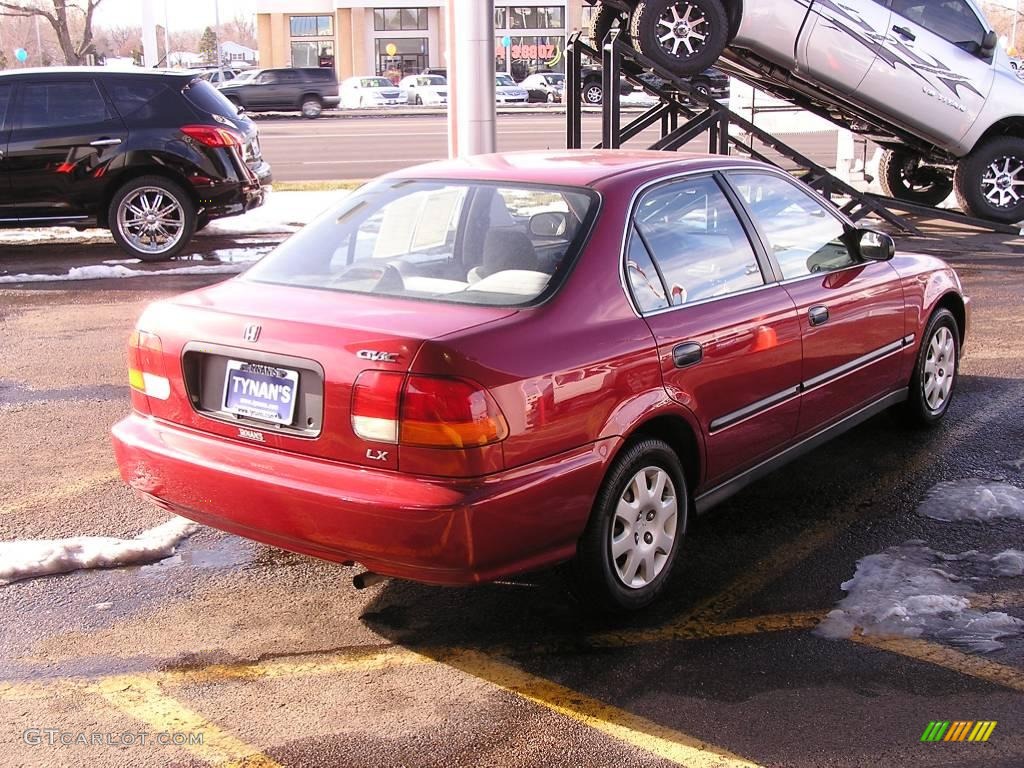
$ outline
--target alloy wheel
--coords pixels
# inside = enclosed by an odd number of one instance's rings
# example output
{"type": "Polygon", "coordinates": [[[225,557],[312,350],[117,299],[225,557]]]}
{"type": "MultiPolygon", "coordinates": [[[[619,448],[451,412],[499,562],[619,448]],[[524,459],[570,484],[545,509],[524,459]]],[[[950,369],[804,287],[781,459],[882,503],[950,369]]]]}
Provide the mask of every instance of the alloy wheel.
{"type": "Polygon", "coordinates": [[[1023,195],[1019,188],[1024,187],[1024,162],[1021,158],[1014,156],[1001,156],[993,161],[986,170],[981,180],[982,191],[989,203],[997,208],[1009,208],[1014,207],[1021,203],[1023,195]]]}
{"type": "Polygon", "coordinates": [[[664,51],[673,56],[692,56],[703,48],[708,36],[708,22],[702,11],[691,3],[679,3],[671,4],[661,16],[658,23],[659,41],[664,51]]]}
{"type": "Polygon", "coordinates": [[[121,201],[117,213],[117,224],[121,234],[133,248],[142,253],[157,255],[170,251],[178,244],[185,232],[185,212],[180,202],[165,190],[154,186],[145,186],[134,190],[121,201]]]}
{"type": "Polygon", "coordinates": [[[679,503],[674,484],[668,472],[658,466],[648,466],[635,474],[622,493],[613,517],[609,544],[616,574],[621,583],[632,589],[642,589],[654,581],[669,561],[677,535],[679,503]]]}
{"type": "Polygon", "coordinates": [[[956,347],[952,332],[948,327],[942,326],[937,329],[930,342],[924,364],[923,394],[928,407],[933,412],[941,411],[950,397],[956,372],[956,347]]]}

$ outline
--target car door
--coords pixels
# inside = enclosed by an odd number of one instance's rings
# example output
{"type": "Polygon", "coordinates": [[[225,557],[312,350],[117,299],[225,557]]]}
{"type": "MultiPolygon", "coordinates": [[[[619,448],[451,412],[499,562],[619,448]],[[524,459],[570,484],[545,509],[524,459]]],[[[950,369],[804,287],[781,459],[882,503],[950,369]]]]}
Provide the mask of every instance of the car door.
{"type": "Polygon", "coordinates": [[[736,171],[725,175],[746,205],[799,316],[803,343],[802,393],[798,434],[811,433],[898,388],[903,350],[906,344],[904,296],[898,272],[887,262],[861,261],[847,245],[852,228],[824,201],[781,174],[764,171],[736,171]]]}
{"type": "Polygon", "coordinates": [[[884,36],[889,27],[890,11],[887,0],[816,0],[811,7],[811,12],[797,45],[799,67],[802,73],[843,93],[854,92],[867,75],[877,55],[877,40],[884,36]]]}
{"type": "Polygon", "coordinates": [[[15,223],[19,218],[14,204],[7,156],[10,121],[13,116],[10,107],[15,86],[12,82],[0,83],[0,225],[15,223]]]}
{"type": "Polygon", "coordinates": [[[636,206],[629,236],[625,270],[637,310],[643,315],[657,342],[665,386],[671,397],[696,414],[706,439],[709,484],[742,471],[793,438],[797,427],[801,365],[801,338],[796,309],[786,290],[775,282],[763,256],[758,256],[738,215],[714,175],[678,179],[646,191],[636,206]]]}
{"type": "Polygon", "coordinates": [[[994,83],[993,58],[981,56],[981,46],[988,29],[967,0],[892,0],[891,22],[880,52],[860,90],[862,100],[911,130],[944,145],[959,141],[975,122],[994,83]]]}
{"type": "Polygon", "coordinates": [[[14,112],[14,121],[8,143],[7,162],[12,190],[17,190],[16,204],[21,221],[32,220],[81,219],[96,215],[105,190],[105,170],[108,162],[120,153],[128,135],[126,127],[92,77],[62,75],[54,78],[35,78],[21,82],[14,112]]]}
{"type": "Polygon", "coordinates": [[[252,85],[244,86],[245,93],[244,100],[248,107],[253,108],[264,109],[277,107],[281,99],[281,70],[268,70],[261,73],[252,85]]]}

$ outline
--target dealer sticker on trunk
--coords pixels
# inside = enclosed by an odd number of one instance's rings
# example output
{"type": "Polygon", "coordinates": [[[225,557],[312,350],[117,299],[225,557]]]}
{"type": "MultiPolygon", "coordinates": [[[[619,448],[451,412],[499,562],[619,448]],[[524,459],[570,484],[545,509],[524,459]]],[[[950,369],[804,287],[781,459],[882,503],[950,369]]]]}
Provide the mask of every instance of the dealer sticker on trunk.
{"type": "Polygon", "coordinates": [[[287,425],[292,423],[298,391],[299,372],[266,365],[230,360],[227,365],[223,401],[223,411],[236,415],[268,422],[287,425]]]}

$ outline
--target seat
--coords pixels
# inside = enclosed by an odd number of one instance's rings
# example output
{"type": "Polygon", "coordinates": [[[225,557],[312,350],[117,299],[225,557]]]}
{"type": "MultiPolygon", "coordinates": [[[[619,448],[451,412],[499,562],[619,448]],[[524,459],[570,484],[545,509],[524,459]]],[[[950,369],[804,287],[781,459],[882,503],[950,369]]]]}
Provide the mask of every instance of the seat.
{"type": "Polygon", "coordinates": [[[517,229],[502,228],[489,230],[485,238],[482,264],[469,272],[468,281],[473,283],[502,271],[514,270],[539,271],[539,259],[532,242],[525,233],[517,229]]]}

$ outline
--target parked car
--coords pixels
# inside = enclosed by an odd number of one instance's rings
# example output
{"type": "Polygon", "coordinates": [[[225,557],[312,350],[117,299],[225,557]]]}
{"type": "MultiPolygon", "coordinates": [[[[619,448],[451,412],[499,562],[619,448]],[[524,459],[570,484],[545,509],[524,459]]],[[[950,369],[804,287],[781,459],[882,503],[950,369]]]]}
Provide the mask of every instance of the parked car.
{"type": "Polygon", "coordinates": [[[239,74],[238,70],[226,68],[218,69],[212,68],[210,69],[201,70],[196,74],[200,78],[217,85],[223,84],[235,80],[239,74]]]}
{"type": "Polygon", "coordinates": [[[448,72],[446,67],[427,67],[422,70],[420,74],[427,75],[434,75],[439,76],[447,80],[448,72]]]}
{"type": "Polygon", "coordinates": [[[565,84],[565,75],[561,73],[539,73],[528,76],[520,85],[527,90],[529,102],[537,102],[555,103],[563,101],[565,84]]]}
{"type": "Polygon", "coordinates": [[[603,0],[595,15],[594,35],[628,19],[629,37],[638,50],[657,64],[677,74],[689,75],[705,70],[724,54],[729,63],[755,73],[769,90],[828,113],[841,113],[844,124],[867,134],[888,151],[880,167],[880,181],[887,195],[933,206],[955,191],[960,205],[967,213],[994,221],[1014,223],[1024,219],[1024,85],[1009,66],[1007,53],[998,46],[998,35],[972,0],[847,0],[843,2],[787,0],[747,3],[731,0],[603,0]]]}
{"type": "MultiPolygon", "coordinates": [[[[699,74],[687,77],[683,79],[688,82],[693,90],[724,104],[728,103],[730,96],[730,78],[726,73],[713,67],[699,74]]],[[[641,73],[637,78],[653,86],[672,89],[675,85],[651,73],[641,73]]]]}
{"type": "Polygon", "coordinates": [[[7,115],[0,159],[0,226],[7,228],[60,226],[109,228],[116,242],[130,256],[147,261],[172,258],[186,246],[194,232],[216,218],[241,214],[263,203],[263,185],[271,181],[271,168],[262,158],[256,126],[226,101],[212,85],[191,73],[76,67],[0,72],[0,121],[7,115]]]}
{"type": "Polygon", "coordinates": [[[250,79],[240,82],[232,81],[220,86],[221,93],[233,103],[250,112],[283,111],[300,111],[306,118],[318,118],[324,109],[337,107],[340,101],[339,86],[335,72],[330,68],[282,68],[261,70],[250,79]]]}
{"type": "MultiPolygon", "coordinates": [[[[599,105],[603,103],[604,93],[602,70],[601,66],[588,65],[581,67],[581,92],[580,97],[585,104],[592,105],[599,105]]],[[[621,96],[628,95],[635,91],[635,87],[624,76],[619,79],[619,92],[621,96]]]]}
{"type": "Polygon", "coordinates": [[[475,584],[569,561],[570,582],[589,604],[627,611],[649,604],[666,585],[690,519],[768,472],[885,409],[898,407],[908,419],[929,426],[941,421],[953,398],[970,309],[955,271],[936,257],[899,253],[888,236],[856,227],[838,209],[781,170],[746,159],[653,152],[559,151],[491,155],[406,169],[366,185],[242,275],[220,284],[151,305],[141,316],[129,347],[133,412],[112,430],[123,479],[161,508],[271,545],[335,561],[357,561],[375,573],[439,584],[475,584]]]}
{"type": "Polygon", "coordinates": [[[352,108],[391,106],[407,103],[400,90],[389,80],[383,77],[353,77],[345,80],[341,85],[341,106],[352,108]]]}
{"type": "Polygon", "coordinates": [[[442,106],[448,103],[448,92],[447,81],[441,75],[427,75],[411,75],[402,79],[398,86],[403,98],[406,103],[416,105],[442,106]]]}
{"type": "MultiPolygon", "coordinates": [[[[237,84],[251,81],[259,74],[260,70],[256,69],[246,69],[238,72],[231,80],[237,84]]],[[[219,88],[224,83],[214,83],[219,88]]]]}
{"type": "Polygon", "coordinates": [[[510,75],[502,73],[495,74],[495,99],[497,104],[507,104],[516,103],[525,104],[528,100],[528,93],[525,88],[516,83],[510,75]]]}

